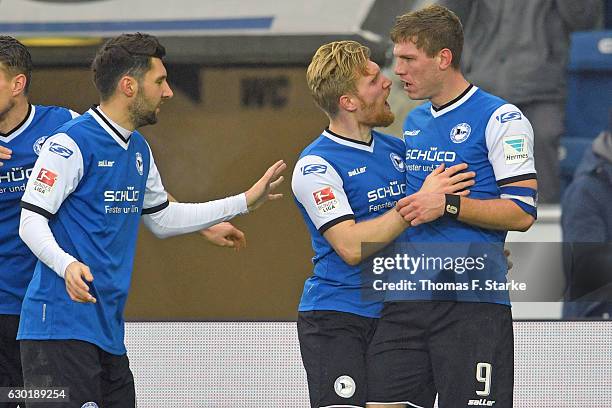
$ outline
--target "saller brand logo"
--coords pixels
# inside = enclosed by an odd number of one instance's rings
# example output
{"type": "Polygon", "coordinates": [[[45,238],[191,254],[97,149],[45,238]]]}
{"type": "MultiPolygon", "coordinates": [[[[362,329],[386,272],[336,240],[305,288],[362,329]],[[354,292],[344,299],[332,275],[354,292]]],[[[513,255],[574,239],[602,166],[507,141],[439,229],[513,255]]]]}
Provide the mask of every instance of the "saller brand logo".
{"type": "Polygon", "coordinates": [[[366,172],[366,166],[364,166],[352,170],[348,172],[349,177],[352,177],[366,172]]]}
{"type": "Polygon", "coordinates": [[[484,399],[470,399],[468,402],[468,406],[486,406],[490,407],[494,405],[496,401],[492,400],[488,400],[483,398],[484,399]]]}
{"type": "Polygon", "coordinates": [[[418,130],[407,130],[403,132],[404,136],[416,136],[420,133],[420,129],[416,129],[418,130]]]}
{"type": "Polygon", "coordinates": [[[100,160],[102,161],[98,161],[98,167],[113,167],[114,163],[115,163],[114,161],[106,160],[100,160]]]}

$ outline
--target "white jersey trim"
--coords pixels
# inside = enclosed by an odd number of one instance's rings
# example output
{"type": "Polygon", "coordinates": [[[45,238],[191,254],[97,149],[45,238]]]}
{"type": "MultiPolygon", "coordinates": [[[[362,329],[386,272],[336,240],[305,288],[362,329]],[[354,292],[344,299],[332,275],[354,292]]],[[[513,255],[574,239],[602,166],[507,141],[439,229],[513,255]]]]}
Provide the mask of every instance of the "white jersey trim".
{"type": "MultiPolygon", "coordinates": [[[[30,104],[31,110],[30,108],[30,113],[27,119],[19,128],[12,132],[7,136],[0,136],[0,141],[7,143],[13,140],[27,129],[30,125],[35,115],[36,109],[35,105],[30,104]]],[[[40,136],[46,136],[45,134],[40,136]]]]}
{"type": "Polygon", "coordinates": [[[87,111],[106,132],[125,150],[127,150],[129,146],[129,142],[131,133],[133,133],[128,130],[123,128],[110,119],[99,107],[95,110],[92,108],[87,111]],[[106,123],[104,119],[106,119],[126,140],[121,139],[110,126],[106,123]]]}
{"type": "Polygon", "coordinates": [[[159,172],[154,161],[153,153],[146,139],[145,142],[149,150],[150,165],[147,179],[145,193],[143,201],[143,213],[162,204],[168,201],[168,195],[165,189],[159,172]]]}
{"type": "Polygon", "coordinates": [[[454,103],[448,106],[443,109],[437,111],[433,108],[433,104],[430,108],[430,111],[433,117],[436,118],[445,114],[457,108],[467,101],[479,88],[473,84],[471,89],[460,99],[454,103]]]}
{"type": "Polygon", "coordinates": [[[360,143],[356,142],[352,142],[348,140],[335,136],[326,130],[324,130],[322,135],[339,144],[350,147],[365,151],[372,153],[374,150],[375,139],[373,135],[372,136],[373,139],[371,144],[367,145],[360,143]]]}

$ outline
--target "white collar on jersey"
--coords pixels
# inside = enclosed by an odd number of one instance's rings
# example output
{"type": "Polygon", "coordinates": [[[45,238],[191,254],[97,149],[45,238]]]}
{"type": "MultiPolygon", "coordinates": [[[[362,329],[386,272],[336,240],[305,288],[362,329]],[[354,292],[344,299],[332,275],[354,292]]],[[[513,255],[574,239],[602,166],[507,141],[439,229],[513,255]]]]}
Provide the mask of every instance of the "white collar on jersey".
{"type": "Polygon", "coordinates": [[[36,109],[35,105],[29,104],[29,112],[25,119],[14,129],[9,132],[5,135],[0,134],[0,141],[7,143],[13,140],[27,129],[33,120],[35,113],[36,109]]]}
{"type": "Polygon", "coordinates": [[[471,85],[467,92],[456,100],[452,101],[441,109],[437,110],[433,109],[433,104],[430,108],[430,111],[433,117],[436,118],[445,114],[457,108],[467,101],[479,88],[475,85],[471,85]]]}
{"type": "Polygon", "coordinates": [[[374,149],[375,139],[372,133],[372,140],[369,145],[363,142],[353,141],[347,138],[334,134],[326,128],[322,134],[326,137],[335,142],[345,146],[352,147],[357,149],[366,151],[371,153],[374,149]]]}
{"type": "Polygon", "coordinates": [[[88,112],[98,123],[120,146],[127,150],[129,145],[130,137],[133,132],[126,129],[122,127],[108,117],[102,110],[99,106],[93,106],[88,112]]]}

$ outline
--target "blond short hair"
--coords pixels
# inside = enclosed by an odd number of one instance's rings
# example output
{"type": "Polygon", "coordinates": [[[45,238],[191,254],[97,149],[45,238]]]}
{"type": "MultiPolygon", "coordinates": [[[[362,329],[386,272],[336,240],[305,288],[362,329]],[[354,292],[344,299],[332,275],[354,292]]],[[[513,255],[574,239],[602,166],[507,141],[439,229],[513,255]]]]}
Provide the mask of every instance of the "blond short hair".
{"type": "Polygon", "coordinates": [[[369,48],[355,41],[336,41],[321,46],[315,53],[307,70],[307,84],[316,103],[326,114],[332,118],[337,115],[339,108],[338,104],[340,96],[349,93],[356,93],[356,80],[366,74],[370,53],[369,48]]]}

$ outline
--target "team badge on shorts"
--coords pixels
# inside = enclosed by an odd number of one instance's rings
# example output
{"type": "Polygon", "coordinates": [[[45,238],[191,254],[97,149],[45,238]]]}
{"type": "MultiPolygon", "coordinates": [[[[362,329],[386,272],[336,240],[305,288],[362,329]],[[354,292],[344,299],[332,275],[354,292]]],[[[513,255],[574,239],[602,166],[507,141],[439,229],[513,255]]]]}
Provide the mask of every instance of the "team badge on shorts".
{"type": "Polygon", "coordinates": [[[47,136],[43,136],[43,137],[38,138],[33,145],[33,150],[38,157],[39,155],[43,145],[47,138],[47,136]]]}
{"type": "Polygon", "coordinates": [[[139,174],[140,175],[142,176],[143,174],[143,160],[142,156],[140,152],[137,152],[136,155],[136,167],[139,174]]]}
{"type": "Polygon", "coordinates": [[[94,402],[87,402],[80,407],[82,408],[99,408],[98,404],[94,402]]]}
{"type": "Polygon", "coordinates": [[[354,380],[350,376],[344,375],[337,378],[334,384],[334,389],[337,395],[343,398],[351,398],[355,393],[356,389],[356,385],[354,380]]]}
{"type": "Polygon", "coordinates": [[[460,123],[452,128],[450,134],[450,138],[453,143],[461,143],[467,140],[471,133],[471,126],[467,123],[460,123]]]}

